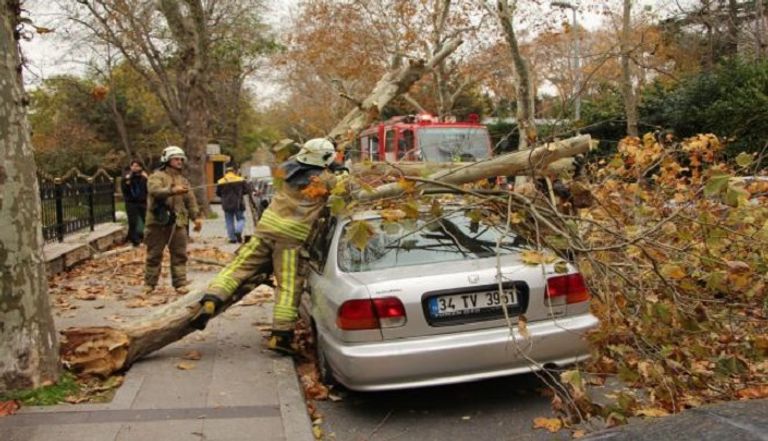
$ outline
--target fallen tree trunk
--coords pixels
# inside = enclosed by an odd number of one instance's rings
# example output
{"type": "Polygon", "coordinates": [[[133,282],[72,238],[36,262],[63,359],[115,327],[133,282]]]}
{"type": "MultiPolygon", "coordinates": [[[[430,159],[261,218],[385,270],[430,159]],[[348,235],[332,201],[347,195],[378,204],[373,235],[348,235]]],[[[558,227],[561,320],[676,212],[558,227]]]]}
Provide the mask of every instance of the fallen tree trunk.
{"type": "MultiPolygon", "coordinates": [[[[143,318],[120,327],[74,327],[61,331],[60,355],[62,363],[67,369],[79,374],[106,376],[128,369],[135,361],[159,349],[180,339],[196,330],[189,325],[191,319],[200,308],[199,301],[202,296],[201,292],[192,292],[172,303],[160,308],[143,318]]],[[[216,315],[220,314],[258,286],[270,282],[266,275],[260,275],[240,286],[233,296],[225,303],[216,315]]]]}
{"type": "Polygon", "coordinates": [[[338,142],[338,149],[343,152],[347,144],[353,141],[358,133],[377,119],[383,108],[396,98],[409,90],[411,86],[457,49],[463,42],[459,39],[450,39],[428,60],[420,60],[410,61],[407,65],[396,71],[385,74],[377,83],[372,92],[344,117],[331,131],[328,136],[338,142]]]}
{"type": "MultiPolygon", "coordinates": [[[[356,163],[351,166],[351,174],[357,177],[366,178],[374,176],[381,177],[422,176],[427,176],[438,171],[449,169],[450,170],[455,170],[467,167],[476,163],[460,162],[437,162],[405,161],[396,163],[380,162],[356,163]]],[[[563,172],[572,172],[573,168],[573,158],[569,157],[559,159],[547,165],[541,170],[526,170],[522,171],[531,174],[559,177],[563,172]]]]}
{"type": "MultiPolygon", "coordinates": [[[[500,156],[484,161],[469,163],[463,167],[451,168],[438,171],[430,175],[426,178],[431,181],[438,181],[454,185],[459,185],[497,176],[510,176],[524,174],[540,174],[542,169],[554,161],[564,158],[572,157],[581,153],[586,153],[590,148],[592,138],[588,135],[581,135],[572,138],[548,144],[528,150],[519,151],[500,156]]],[[[365,201],[398,196],[405,191],[399,183],[391,183],[376,188],[372,191],[363,189],[353,193],[353,198],[360,201],[365,201]]],[[[417,191],[429,191],[438,188],[435,184],[417,183],[415,187],[417,191]]]]}

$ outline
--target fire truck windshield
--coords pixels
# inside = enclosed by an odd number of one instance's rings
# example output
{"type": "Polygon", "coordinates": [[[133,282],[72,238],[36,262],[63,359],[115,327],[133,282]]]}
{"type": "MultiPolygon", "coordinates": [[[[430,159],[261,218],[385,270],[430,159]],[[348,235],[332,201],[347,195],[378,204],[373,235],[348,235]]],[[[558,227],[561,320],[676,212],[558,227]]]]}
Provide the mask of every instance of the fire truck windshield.
{"type": "Polygon", "coordinates": [[[489,157],[489,138],[486,128],[466,128],[423,127],[418,130],[418,144],[421,151],[422,160],[436,162],[455,162],[478,161],[489,157]]]}

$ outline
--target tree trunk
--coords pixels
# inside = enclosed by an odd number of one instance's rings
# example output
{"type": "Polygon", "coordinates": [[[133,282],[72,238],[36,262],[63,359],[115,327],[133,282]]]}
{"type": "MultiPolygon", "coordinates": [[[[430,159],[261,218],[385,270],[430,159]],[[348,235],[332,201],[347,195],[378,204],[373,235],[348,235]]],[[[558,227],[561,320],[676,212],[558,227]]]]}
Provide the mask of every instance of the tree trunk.
{"type": "Polygon", "coordinates": [[[200,97],[197,99],[192,99],[190,108],[188,109],[187,120],[187,129],[184,133],[184,149],[188,159],[187,165],[189,178],[192,186],[195,187],[194,193],[202,213],[208,213],[210,209],[207,193],[207,186],[205,169],[206,167],[206,148],[208,141],[208,117],[204,99],[200,97]]]}
{"type": "Polygon", "coordinates": [[[17,0],[5,0],[2,4],[0,31],[0,143],[0,244],[0,392],[18,389],[39,387],[45,382],[58,380],[59,368],[57,354],[58,345],[47,294],[47,284],[42,247],[43,243],[40,218],[41,214],[38,183],[26,116],[26,100],[21,79],[21,65],[15,33],[21,3],[17,0]]]}
{"type": "Polygon", "coordinates": [[[621,58],[622,80],[621,86],[623,95],[626,120],[627,136],[638,137],[638,114],[634,88],[632,82],[630,52],[631,20],[631,0],[624,0],[623,5],[623,23],[621,39],[621,58]]]}
{"type": "Polygon", "coordinates": [[[534,90],[531,79],[527,61],[523,56],[520,50],[516,36],[513,20],[516,8],[516,1],[511,7],[507,0],[499,0],[497,14],[510,49],[514,65],[514,74],[516,85],[517,103],[516,116],[519,132],[519,140],[518,149],[522,150],[535,143],[537,136],[537,131],[534,120],[535,116],[534,90]]]}
{"type": "Polygon", "coordinates": [[[382,109],[398,96],[407,92],[412,85],[458,48],[462,41],[457,38],[446,42],[442,48],[428,61],[420,60],[413,61],[396,71],[387,73],[378,81],[373,90],[360,104],[349,112],[345,116],[331,131],[328,136],[339,142],[339,150],[343,151],[348,144],[353,142],[358,132],[362,130],[372,122],[377,119],[382,109]]]}
{"type": "MultiPolygon", "coordinates": [[[[146,317],[118,328],[106,327],[74,327],[61,331],[62,336],[60,353],[62,362],[68,369],[80,374],[100,375],[104,377],[127,369],[137,360],[180,339],[196,330],[188,325],[200,307],[199,301],[202,296],[202,292],[192,292],[170,304],[156,310],[146,317]]],[[[243,296],[262,284],[268,282],[266,277],[260,275],[251,281],[243,284],[216,314],[219,314],[240,300],[243,296]]]]}
{"type": "MultiPolygon", "coordinates": [[[[592,138],[588,135],[582,135],[531,149],[514,152],[485,161],[474,163],[468,163],[465,167],[441,170],[429,175],[428,180],[433,181],[438,181],[454,185],[460,185],[498,176],[510,176],[514,175],[539,173],[551,163],[562,158],[571,157],[581,153],[586,153],[590,148],[592,138]]],[[[372,191],[366,190],[359,190],[353,194],[353,198],[360,201],[365,201],[398,196],[404,192],[403,188],[398,182],[381,186],[372,191]]],[[[435,184],[416,184],[416,190],[428,191],[441,188],[435,184]]]]}

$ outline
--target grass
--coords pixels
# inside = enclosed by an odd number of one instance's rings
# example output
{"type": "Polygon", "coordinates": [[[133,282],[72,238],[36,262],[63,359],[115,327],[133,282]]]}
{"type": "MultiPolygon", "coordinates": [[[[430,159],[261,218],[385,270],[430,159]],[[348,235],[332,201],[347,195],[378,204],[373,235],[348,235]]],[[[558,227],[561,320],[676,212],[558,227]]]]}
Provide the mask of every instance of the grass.
{"type": "Polygon", "coordinates": [[[65,401],[66,398],[80,393],[80,386],[77,382],[75,376],[65,371],[60,378],[59,382],[55,384],[34,389],[26,389],[0,394],[0,401],[6,401],[15,400],[21,402],[24,406],[54,405],[65,401]]]}

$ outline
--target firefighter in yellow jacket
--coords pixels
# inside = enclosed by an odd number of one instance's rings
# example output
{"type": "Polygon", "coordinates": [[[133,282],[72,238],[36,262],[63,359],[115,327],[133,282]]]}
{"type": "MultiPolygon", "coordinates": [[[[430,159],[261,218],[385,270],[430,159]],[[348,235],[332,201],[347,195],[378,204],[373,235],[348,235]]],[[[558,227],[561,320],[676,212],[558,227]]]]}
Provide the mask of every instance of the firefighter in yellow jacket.
{"type": "Polygon", "coordinates": [[[148,180],[148,198],[144,241],[147,248],[143,294],[150,294],[158,284],[164,248],[168,247],[170,256],[170,268],[173,288],[180,294],[186,294],[188,281],[186,275],[188,223],[193,219],[195,231],[200,231],[203,222],[199,217],[200,212],[194,195],[190,190],[189,181],[181,174],[186,158],[184,151],[176,146],[169,146],[163,150],[161,158],[161,168],[152,173],[148,180]]]}
{"type": "Polygon", "coordinates": [[[243,282],[256,274],[274,271],[276,282],[276,296],[273,314],[273,325],[268,348],[282,353],[293,354],[292,342],[302,287],[304,259],[300,258],[300,250],[309,236],[312,227],[325,205],[336,180],[330,168],[334,162],[335,150],[333,144],[327,139],[317,138],[307,141],[293,158],[280,165],[278,175],[283,180],[275,195],[256,226],[254,236],[239,252],[236,258],[213,279],[201,300],[202,308],[192,320],[192,326],[201,330],[220,307],[223,301],[230,297],[243,282]]]}

